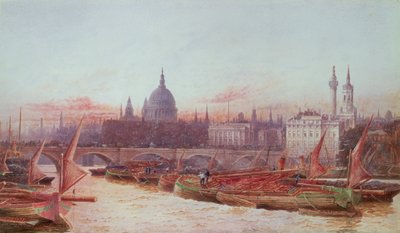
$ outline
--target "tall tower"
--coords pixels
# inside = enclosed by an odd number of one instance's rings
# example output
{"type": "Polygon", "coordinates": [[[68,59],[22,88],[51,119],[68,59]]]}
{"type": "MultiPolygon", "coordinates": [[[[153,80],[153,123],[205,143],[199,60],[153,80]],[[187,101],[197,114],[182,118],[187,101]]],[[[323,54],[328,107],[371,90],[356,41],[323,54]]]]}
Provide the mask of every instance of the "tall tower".
{"type": "Polygon", "coordinates": [[[353,100],[353,90],[354,92],[353,86],[350,81],[350,73],[349,68],[348,66],[346,82],[343,86],[342,92],[343,94],[343,101],[341,106],[340,113],[339,117],[340,121],[344,123],[344,130],[355,127],[357,112],[357,110],[354,105],[353,100]]]}
{"type": "Polygon", "coordinates": [[[123,119],[123,115],[122,104],[120,106],[120,115],[119,120],[122,120],[123,119]]]}
{"type": "Polygon", "coordinates": [[[125,112],[124,119],[127,120],[133,120],[134,118],[134,112],[133,107],[131,102],[131,98],[129,96],[125,110],[125,112]]]}
{"type": "Polygon", "coordinates": [[[331,95],[332,113],[330,113],[334,116],[336,116],[337,112],[337,89],[338,83],[337,78],[335,72],[335,66],[333,66],[333,71],[331,80],[329,82],[330,89],[331,91],[331,95]]]}
{"type": "Polygon", "coordinates": [[[251,123],[254,124],[257,122],[257,115],[256,110],[254,107],[252,110],[251,121],[251,123]]]}
{"type": "Polygon", "coordinates": [[[198,122],[197,111],[197,107],[195,110],[194,122],[197,123],[198,122]]]}
{"type": "Polygon", "coordinates": [[[343,91],[342,89],[343,96],[343,100],[342,109],[343,113],[352,113],[353,111],[353,86],[350,82],[350,78],[349,65],[348,68],[346,82],[343,86],[343,91]]]}

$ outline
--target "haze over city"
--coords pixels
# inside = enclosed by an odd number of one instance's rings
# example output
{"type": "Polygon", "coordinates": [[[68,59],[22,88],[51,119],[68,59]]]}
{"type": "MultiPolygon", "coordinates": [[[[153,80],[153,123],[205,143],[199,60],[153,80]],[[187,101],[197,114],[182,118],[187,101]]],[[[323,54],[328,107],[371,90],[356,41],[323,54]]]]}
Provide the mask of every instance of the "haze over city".
{"type": "Polygon", "coordinates": [[[354,103],[360,114],[370,114],[379,110],[383,113],[389,110],[400,115],[400,74],[398,68],[400,60],[400,24],[399,3],[395,1],[352,1],[348,2],[302,1],[190,1],[43,1],[0,1],[0,121],[6,122],[10,114],[16,119],[22,106],[26,124],[37,124],[42,116],[48,123],[57,121],[62,110],[67,119],[85,114],[100,118],[117,118],[121,104],[125,105],[130,95],[136,115],[140,115],[144,100],[158,85],[162,66],[165,74],[166,85],[175,97],[179,118],[189,119],[196,110],[203,115],[207,103],[211,119],[222,121],[226,114],[228,100],[232,116],[243,111],[248,119],[254,106],[257,110],[259,117],[266,119],[270,108],[277,114],[282,114],[287,118],[300,109],[311,108],[327,112],[329,108],[329,80],[332,75],[332,66],[336,65],[336,73],[339,82],[338,93],[345,82],[348,64],[350,67],[351,82],[354,86],[354,103]]]}

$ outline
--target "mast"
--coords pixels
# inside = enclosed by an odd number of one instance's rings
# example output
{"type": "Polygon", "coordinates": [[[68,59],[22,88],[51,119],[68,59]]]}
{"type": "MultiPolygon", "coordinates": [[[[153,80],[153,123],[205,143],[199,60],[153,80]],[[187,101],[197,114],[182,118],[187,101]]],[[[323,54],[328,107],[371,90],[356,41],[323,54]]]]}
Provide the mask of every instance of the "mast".
{"type": "Polygon", "coordinates": [[[22,109],[20,106],[19,121],[19,125],[18,140],[18,145],[22,144],[21,143],[21,129],[22,115],[22,109]]]}
{"type": "Polygon", "coordinates": [[[63,161],[64,155],[62,152],[60,155],[59,165],[60,167],[59,182],[59,190],[60,194],[63,186],[63,175],[64,171],[63,166],[63,161]]]}
{"type": "Polygon", "coordinates": [[[350,176],[351,164],[352,150],[350,149],[348,157],[348,161],[347,176],[347,183],[349,186],[350,180],[350,176]]]}
{"type": "Polygon", "coordinates": [[[11,114],[9,117],[9,127],[8,134],[9,140],[8,141],[11,146],[12,134],[11,119],[11,114]]]}
{"type": "Polygon", "coordinates": [[[208,170],[211,170],[216,159],[218,151],[218,149],[217,149],[214,155],[211,159],[208,165],[208,170]]]}

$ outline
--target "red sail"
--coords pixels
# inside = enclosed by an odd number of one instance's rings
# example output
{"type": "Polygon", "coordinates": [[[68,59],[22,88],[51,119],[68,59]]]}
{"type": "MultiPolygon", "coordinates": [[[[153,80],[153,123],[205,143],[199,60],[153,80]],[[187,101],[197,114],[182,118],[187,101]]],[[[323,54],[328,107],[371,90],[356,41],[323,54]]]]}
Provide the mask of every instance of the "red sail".
{"type": "Polygon", "coordinates": [[[78,127],[65,154],[62,159],[61,164],[61,170],[60,189],[59,191],[61,195],[65,192],[85,176],[87,175],[87,173],[79,167],[77,166],[73,160],[79,138],[83,120],[83,118],[82,118],[78,127]]]}
{"type": "Polygon", "coordinates": [[[371,179],[372,178],[371,174],[367,171],[366,171],[362,165],[362,155],[367,136],[368,130],[370,126],[373,117],[372,115],[368,123],[363,132],[361,137],[358,142],[356,146],[352,152],[349,159],[350,159],[351,163],[350,164],[350,170],[348,180],[348,186],[349,188],[353,188],[371,179]]]}
{"type": "Polygon", "coordinates": [[[325,131],[321,137],[319,142],[314,149],[311,155],[311,163],[309,177],[310,178],[312,179],[320,176],[326,172],[326,168],[321,165],[319,159],[320,152],[322,147],[326,131],[325,131]]]}
{"type": "Polygon", "coordinates": [[[45,177],[47,176],[38,168],[37,164],[38,162],[43,149],[44,147],[45,141],[44,139],[41,145],[32,157],[30,161],[29,172],[28,180],[28,184],[34,184],[45,177]]]}

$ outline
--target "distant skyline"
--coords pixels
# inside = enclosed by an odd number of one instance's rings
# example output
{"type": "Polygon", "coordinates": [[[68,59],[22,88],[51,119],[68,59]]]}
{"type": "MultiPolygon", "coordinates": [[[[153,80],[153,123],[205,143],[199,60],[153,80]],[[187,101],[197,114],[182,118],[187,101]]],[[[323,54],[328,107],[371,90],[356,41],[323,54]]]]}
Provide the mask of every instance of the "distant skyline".
{"type": "Polygon", "coordinates": [[[394,0],[376,1],[227,1],[105,1],[101,0],[73,1],[14,1],[0,0],[0,118],[4,131],[10,114],[17,120],[21,106],[25,119],[38,126],[41,116],[48,121],[57,121],[61,110],[67,118],[84,114],[97,117],[118,117],[120,104],[125,107],[129,95],[136,114],[140,113],[144,101],[158,85],[162,66],[165,74],[166,85],[175,97],[179,117],[187,117],[197,111],[202,118],[207,104],[211,118],[221,119],[227,112],[227,100],[230,100],[230,114],[232,118],[242,111],[248,119],[254,106],[258,111],[258,115],[266,119],[272,107],[275,120],[277,114],[284,114],[286,119],[300,109],[310,108],[329,112],[330,95],[328,83],[335,64],[338,81],[338,110],[341,104],[341,89],[346,80],[347,66],[350,65],[351,82],[354,86],[354,101],[358,111],[365,115],[379,110],[382,116],[388,109],[400,116],[400,44],[400,3],[394,0]]]}

